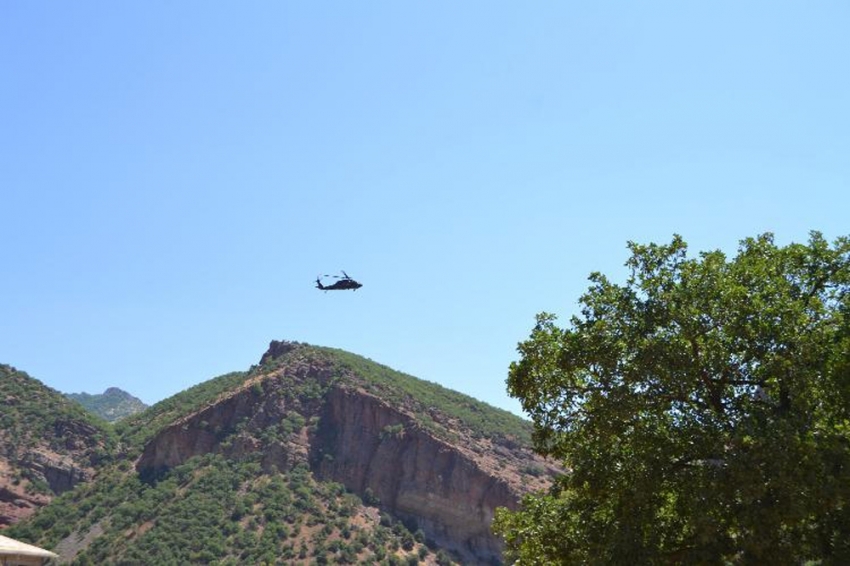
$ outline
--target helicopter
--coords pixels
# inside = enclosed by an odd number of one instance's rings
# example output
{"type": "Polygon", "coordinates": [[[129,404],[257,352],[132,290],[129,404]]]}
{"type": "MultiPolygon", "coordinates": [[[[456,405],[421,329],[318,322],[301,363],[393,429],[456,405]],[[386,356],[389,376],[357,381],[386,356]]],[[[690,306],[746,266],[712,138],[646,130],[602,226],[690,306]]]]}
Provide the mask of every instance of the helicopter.
{"type": "Polygon", "coordinates": [[[317,276],[316,283],[316,288],[324,291],[333,290],[355,290],[363,286],[362,284],[351,278],[345,271],[341,271],[343,275],[341,276],[327,275],[321,276],[317,276]],[[339,280],[329,285],[323,285],[321,281],[320,277],[328,277],[337,279],[339,280]]]}

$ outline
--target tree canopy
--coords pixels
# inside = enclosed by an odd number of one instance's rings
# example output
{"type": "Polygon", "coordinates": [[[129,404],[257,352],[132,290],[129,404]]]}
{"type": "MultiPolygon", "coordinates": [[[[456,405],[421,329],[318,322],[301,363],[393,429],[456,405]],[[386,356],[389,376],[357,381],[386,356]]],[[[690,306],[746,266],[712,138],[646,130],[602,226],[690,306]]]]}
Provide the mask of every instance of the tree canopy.
{"type": "Polygon", "coordinates": [[[591,287],[580,299],[581,310],[564,329],[550,313],[539,314],[530,337],[519,345],[520,360],[510,366],[508,389],[533,419],[535,448],[542,454],[562,460],[568,470],[548,492],[527,497],[518,511],[499,510],[493,528],[506,538],[508,558],[536,564],[554,563],[665,564],[669,563],[750,564],[850,563],[850,240],[843,236],[831,244],[814,231],[807,244],[777,245],[771,233],[742,241],[734,259],[714,250],[689,259],[686,244],[678,235],[667,245],[629,243],[628,280],[617,285],[598,272],[590,275],[591,287]]]}

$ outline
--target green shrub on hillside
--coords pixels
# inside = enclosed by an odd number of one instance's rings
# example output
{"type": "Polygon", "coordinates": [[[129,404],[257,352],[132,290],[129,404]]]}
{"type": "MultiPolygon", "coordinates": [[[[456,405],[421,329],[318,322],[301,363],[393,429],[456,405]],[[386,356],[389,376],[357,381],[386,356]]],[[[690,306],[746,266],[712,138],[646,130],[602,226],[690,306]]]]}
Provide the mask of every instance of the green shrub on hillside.
{"type": "Polygon", "coordinates": [[[325,560],[329,563],[376,563],[387,548],[404,548],[406,555],[418,556],[422,545],[401,523],[393,523],[391,527],[365,523],[362,516],[355,521],[362,508],[360,500],[338,483],[316,483],[306,465],[299,465],[287,473],[262,474],[256,462],[228,460],[219,455],[207,455],[194,458],[166,473],[157,483],[143,483],[136,475],[110,470],[101,480],[58,498],[32,520],[12,527],[9,532],[11,536],[53,548],[65,537],[80,537],[96,524],[104,533],[74,560],[78,564],[134,563],[195,564],[255,564],[303,555],[325,560]]]}
{"type": "Polygon", "coordinates": [[[0,452],[14,458],[29,449],[44,445],[58,454],[68,454],[72,449],[78,452],[85,452],[90,461],[86,465],[100,461],[114,454],[117,447],[117,439],[108,423],[92,415],[76,403],[68,399],[61,393],[52,389],[25,373],[7,365],[0,364],[0,397],[3,401],[3,409],[0,413],[0,452]]]}

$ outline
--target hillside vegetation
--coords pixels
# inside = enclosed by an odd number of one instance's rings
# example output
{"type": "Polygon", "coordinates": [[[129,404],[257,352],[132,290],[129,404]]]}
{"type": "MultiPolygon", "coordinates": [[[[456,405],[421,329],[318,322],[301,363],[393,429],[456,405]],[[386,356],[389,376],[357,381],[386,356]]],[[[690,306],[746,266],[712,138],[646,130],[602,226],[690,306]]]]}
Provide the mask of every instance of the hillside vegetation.
{"type": "Polygon", "coordinates": [[[91,415],[80,406],[21,371],[7,365],[0,365],[0,465],[0,528],[32,515],[38,508],[47,504],[55,495],[69,490],[92,477],[95,469],[110,461],[117,454],[118,444],[116,436],[107,423],[91,415]]]}
{"type": "Polygon", "coordinates": [[[153,482],[145,483],[125,465],[105,472],[100,479],[54,501],[31,521],[11,528],[12,536],[26,540],[37,540],[46,547],[54,548],[76,564],[200,564],[378,564],[418,564],[421,560],[441,564],[452,563],[447,553],[425,546],[422,532],[411,533],[402,523],[367,506],[338,483],[315,481],[304,464],[286,472],[263,473],[258,457],[232,460],[217,454],[195,457],[153,482]]]}
{"type": "MultiPolygon", "coordinates": [[[[467,396],[396,371],[352,353],[294,343],[274,343],[262,361],[247,371],[230,373],[200,384],[109,426],[73,408],[95,423],[110,440],[95,479],[57,498],[34,517],[11,527],[10,536],[57,550],[65,560],[77,564],[130,563],[188,564],[434,564],[499,562],[490,550],[480,555],[433,522],[439,518],[420,516],[404,499],[447,489],[412,485],[390,492],[382,491],[366,474],[361,485],[343,472],[359,466],[348,452],[371,446],[385,454],[373,465],[410,466],[394,462],[432,436],[442,451],[458,451],[448,463],[451,474],[472,473],[512,494],[510,485],[542,485],[546,466],[529,456],[530,423],[467,396]],[[329,409],[332,390],[337,400],[348,398],[386,412],[390,424],[369,433],[356,424],[356,432],[368,436],[344,447],[344,455],[333,448],[336,435],[351,433],[335,429],[329,409]]],[[[405,471],[413,481],[439,481],[422,476],[426,469],[405,471]]],[[[494,487],[466,486],[463,493],[488,492],[494,487]]],[[[456,499],[452,505],[481,505],[456,499]]]]}
{"type": "Polygon", "coordinates": [[[4,455],[13,458],[30,448],[43,446],[58,454],[67,455],[79,448],[78,443],[87,444],[93,458],[113,453],[116,447],[114,434],[108,424],[95,417],[78,404],[69,400],[61,393],[46,386],[26,373],[8,365],[0,365],[0,397],[3,403],[3,409],[0,413],[0,436],[3,440],[0,450],[4,455]],[[75,438],[79,432],[86,438],[75,438]]]}

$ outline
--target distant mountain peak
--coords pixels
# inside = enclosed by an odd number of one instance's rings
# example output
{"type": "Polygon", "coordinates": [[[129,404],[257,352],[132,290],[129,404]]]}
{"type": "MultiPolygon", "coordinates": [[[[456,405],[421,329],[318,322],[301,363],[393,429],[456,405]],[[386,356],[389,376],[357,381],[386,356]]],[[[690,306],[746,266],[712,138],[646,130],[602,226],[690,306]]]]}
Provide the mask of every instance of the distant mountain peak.
{"type": "Polygon", "coordinates": [[[90,412],[109,422],[114,422],[147,409],[147,405],[137,398],[118,387],[109,387],[102,394],[76,393],[65,394],[68,398],[77,402],[90,412]]]}

